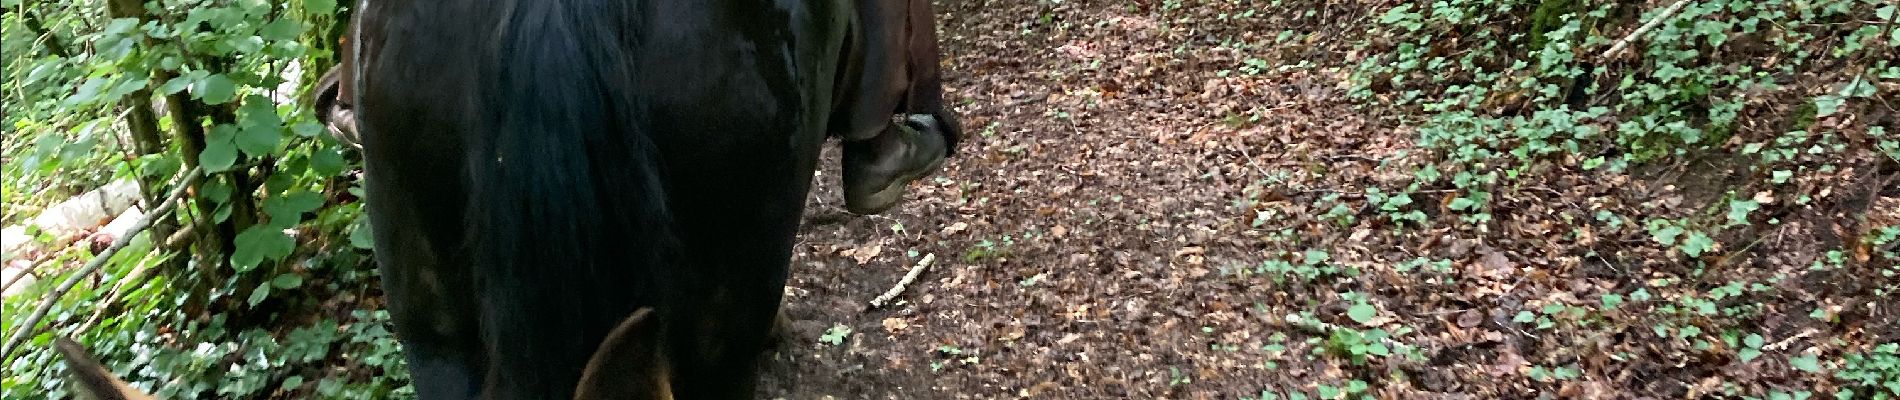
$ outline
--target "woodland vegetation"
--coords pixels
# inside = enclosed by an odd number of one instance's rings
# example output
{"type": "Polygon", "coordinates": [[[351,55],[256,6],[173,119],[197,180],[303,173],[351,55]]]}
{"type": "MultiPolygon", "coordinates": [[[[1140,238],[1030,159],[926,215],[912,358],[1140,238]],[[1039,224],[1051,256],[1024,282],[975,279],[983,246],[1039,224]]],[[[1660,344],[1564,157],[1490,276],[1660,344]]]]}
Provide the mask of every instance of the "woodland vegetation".
{"type": "MultiPolygon", "coordinates": [[[[909,203],[883,216],[851,217],[839,210],[835,166],[819,173],[787,290],[794,335],[770,360],[765,395],[786,398],[1613,398],[1900,399],[1900,19],[1893,0],[1372,0],[1333,2],[1298,0],[939,0],[947,82],[970,139],[941,174],[913,187],[909,203]],[[889,305],[865,307],[925,257],[936,262],[889,305]]],[[[358,156],[316,121],[309,99],[312,81],[334,65],[349,5],[330,0],[1,0],[0,225],[5,225],[4,390],[6,398],[68,398],[53,338],[73,336],[133,384],[167,398],[413,398],[381,298],[362,215],[358,156]]]]}

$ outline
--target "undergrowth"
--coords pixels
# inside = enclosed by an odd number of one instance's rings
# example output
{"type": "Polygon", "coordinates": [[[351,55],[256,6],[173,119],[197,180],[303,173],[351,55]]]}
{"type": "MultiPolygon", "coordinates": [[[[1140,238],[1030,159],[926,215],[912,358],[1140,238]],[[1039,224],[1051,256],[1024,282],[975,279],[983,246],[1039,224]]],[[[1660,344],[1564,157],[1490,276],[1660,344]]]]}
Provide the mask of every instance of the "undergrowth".
{"type": "MultiPolygon", "coordinates": [[[[1427,152],[1387,162],[1408,169],[1409,179],[1368,189],[1364,203],[1391,229],[1449,229],[1492,238],[1502,231],[1524,234],[1526,221],[1561,221],[1545,257],[1622,273],[1600,304],[1558,299],[1532,300],[1512,318],[1527,335],[1575,334],[1584,340],[1638,326],[1661,357],[1701,357],[1705,362],[1760,371],[1786,380],[1668,389],[1749,398],[1807,397],[1886,398],[1900,393],[1891,357],[1896,336],[1792,338],[1793,330],[1896,323],[1879,301],[1900,291],[1895,269],[1896,212],[1872,204],[1900,194],[1900,129],[1893,102],[1900,93],[1900,4],[1882,0],[1743,0],[1632,2],[1589,0],[1448,0],[1401,2],[1373,12],[1351,67],[1349,95],[1370,111],[1403,115],[1416,145],[1427,152]],[[1764,346],[1764,334],[1812,347],[1764,346]],[[1811,322],[1787,322],[1782,313],[1812,313],[1811,322]],[[1420,193],[1449,191],[1439,202],[1425,202],[1420,193]],[[1570,204],[1540,204],[1559,199],[1582,199],[1570,204]]],[[[1596,371],[1574,371],[1559,339],[1539,335],[1545,354],[1527,354],[1534,381],[1564,388],[1560,381],[1596,371]]]]}

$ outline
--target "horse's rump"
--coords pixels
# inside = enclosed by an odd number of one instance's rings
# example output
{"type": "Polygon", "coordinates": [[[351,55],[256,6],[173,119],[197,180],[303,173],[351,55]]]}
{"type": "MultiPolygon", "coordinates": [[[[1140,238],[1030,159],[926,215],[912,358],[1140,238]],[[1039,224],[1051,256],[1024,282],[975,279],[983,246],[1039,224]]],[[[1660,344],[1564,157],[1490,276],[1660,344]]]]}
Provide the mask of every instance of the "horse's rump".
{"type": "Polygon", "coordinates": [[[631,369],[668,371],[671,390],[685,398],[750,398],[756,363],[780,300],[794,234],[823,136],[843,32],[840,2],[782,2],[777,9],[741,1],[633,2],[599,0],[508,1],[375,1],[359,12],[352,42],[358,47],[355,106],[364,147],[368,205],[390,308],[420,394],[426,397],[556,398],[570,396],[596,348],[618,355],[650,349],[661,368],[631,369]],[[644,322],[607,343],[601,342],[622,319],[644,322]],[[654,308],[651,317],[628,318],[642,307],[654,308]]]}

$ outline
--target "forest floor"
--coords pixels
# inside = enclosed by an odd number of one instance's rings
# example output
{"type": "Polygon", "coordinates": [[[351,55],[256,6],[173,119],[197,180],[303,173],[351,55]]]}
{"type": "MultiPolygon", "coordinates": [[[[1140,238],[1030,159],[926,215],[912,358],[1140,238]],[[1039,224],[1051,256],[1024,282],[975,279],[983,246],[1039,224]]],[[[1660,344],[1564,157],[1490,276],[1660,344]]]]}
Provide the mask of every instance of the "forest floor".
{"type": "Polygon", "coordinates": [[[769,362],[763,393],[769,398],[1253,398],[1296,393],[1382,398],[1677,398],[1809,391],[1831,395],[1837,383],[1803,365],[1816,354],[1837,356],[1900,337],[1900,302],[1877,295],[1898,286],[1891,275],[1878,279],[1848,238],[1860,226],[1891,226],[1900,215],[1900,191],[1880,168],[1844,172],[1829,206],[1783,209],[1775,226],[1762,225],[1691,267],[1636,222],[1606,223],[1593,215],[1680,215],[1714,201],[1731,172],[1723,160],[1694,160],[1619,174],[1559,168],[1536,171],[1543,181],[1499,191],[1493,222],[1474,226],[1443,210],[1455,194],[1430,187],[1410,192],[1425,222],[1397,225],[1366,199],[1405,185],[1422,164],[1402,118],[1357,106],[1347,97],[1348,39],[1317,35],[1306,49],[1273,53],[1263,63],[1222,43],[1256,41],[1281,30],[1350,31],[1366,17],[1327,9],[1305,26],[1264,26],[1212,6],[1180,10],[1160,2],[988,2],[972,0],[939,4],[950,94],[964,120],[967,140],[941,174],[914,185],[906,203],[882,216],[850,216],[839,204],[836,146],[827,151],[796,250],[786,302],[795,332],[769,362]],[[873,310],[865,304],[891,287],[925,254],[937,261],[891,305],[873,310]],[[1808,267],[1844,257],[1866,268],[1814,273],[1808,267]],[[1682,311],[1706,305],[1732,317],[1702,318],[1682,311]],[[1761,357],[1732,357],[1744,345],[1761,357]]]}

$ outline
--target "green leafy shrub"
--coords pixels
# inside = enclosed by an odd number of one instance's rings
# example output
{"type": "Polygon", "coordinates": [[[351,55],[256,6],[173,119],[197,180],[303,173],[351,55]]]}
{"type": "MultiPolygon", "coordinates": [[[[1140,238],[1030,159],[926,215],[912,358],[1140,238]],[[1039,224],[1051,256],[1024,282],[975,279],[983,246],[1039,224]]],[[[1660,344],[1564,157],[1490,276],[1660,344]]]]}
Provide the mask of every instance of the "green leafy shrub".
{"type": "MultiPolygon", "coordinates": [[[[335,61],[335,36],[346,15],[334,0],[251,1],[191,0],[25,3],[7,0],[0,24],[4,104],[0,129],[6,163],[0,163],[0,192],[6,197],[5,224],[23,223],[46,205],[113,180],[134,179],[144,184],[148,202],[169,191],[172,177],[198,166],[206,173],[175,213],[168,214],[104,264],[99,272],[53,302],[45,320],[28,320],[28,313],[8,312],[2,322],[7,334],[29,329],[34,334],[8,356],[0,390],[26,398],[65,398],[64,368],[48,345],[57,334],[74,337],[136,386],[168,398],[322,397],[326,398],[401,397],[411,390],[385,313],[366,302],[378,278],[366,263],[367,238],[349,171],[355,168],[345,148],[326,134],[302,100],[314,79],[335,61]]],[[[6,298],[6,310],[33,310],[56,284],[75,272],[65,264],[93,259],[91,252],[77,251],[42,270],[46,274],[23,295],[6,298]]]]}

